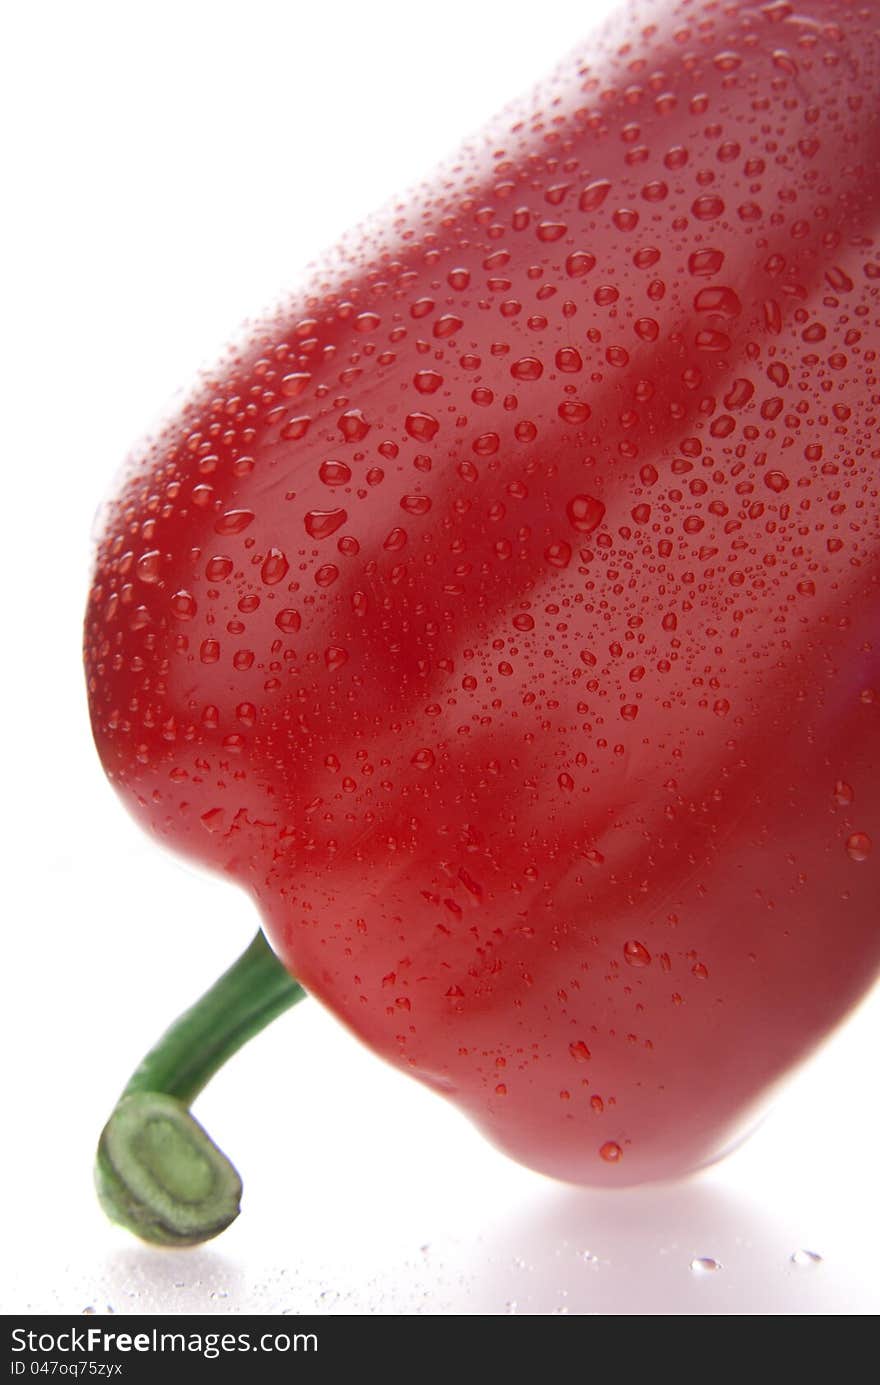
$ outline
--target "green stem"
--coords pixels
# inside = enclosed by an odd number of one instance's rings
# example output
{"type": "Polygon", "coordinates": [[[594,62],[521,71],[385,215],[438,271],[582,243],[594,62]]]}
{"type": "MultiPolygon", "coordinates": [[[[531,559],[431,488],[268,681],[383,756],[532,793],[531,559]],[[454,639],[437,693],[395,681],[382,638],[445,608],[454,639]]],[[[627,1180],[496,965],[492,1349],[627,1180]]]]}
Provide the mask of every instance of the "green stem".
{"type": "Polygon", "coordinates": [[[95,1173],[98,1196],[108,1216],[143,1239],[162,1245],[191,1245],[210,1239],[228,1226],[238,1215],[242,1183],[234,1167],[189,1112],[188,1106],[218,1070],[244,1044],[307,993],[282,966],[260,932],[233,966],[166,1032],[133,1073],[100,1137],[95,1173]]]}

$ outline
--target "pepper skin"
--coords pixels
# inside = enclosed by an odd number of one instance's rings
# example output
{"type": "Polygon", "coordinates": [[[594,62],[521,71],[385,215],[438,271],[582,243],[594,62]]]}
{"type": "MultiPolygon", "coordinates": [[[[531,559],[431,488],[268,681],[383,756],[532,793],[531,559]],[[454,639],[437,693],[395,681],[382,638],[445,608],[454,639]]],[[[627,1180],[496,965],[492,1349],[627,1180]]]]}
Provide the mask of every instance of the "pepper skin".
{"type": "Polygon", "coordinates": [[[86,623],[86,660],[93,733],[106,771],[130,810],[168,846],[226,875],[254,896],[275,949],[304,985],[380,1055],[453,1100],[510,1156],[557,1178],[609,1186],[677,1176],[716,1157],[744,1132],[773,1085],[835,1026],[872,983],[880,957],[876,902],[880,823],[880,673],[877,669],[880,208],[880,19],[876,5],[837,0],[758,4],[677,2],[630,7],[436,177],[329,258],[321,275],[204,378],[186,408],[140,451],[104,517],[86,623]]]}

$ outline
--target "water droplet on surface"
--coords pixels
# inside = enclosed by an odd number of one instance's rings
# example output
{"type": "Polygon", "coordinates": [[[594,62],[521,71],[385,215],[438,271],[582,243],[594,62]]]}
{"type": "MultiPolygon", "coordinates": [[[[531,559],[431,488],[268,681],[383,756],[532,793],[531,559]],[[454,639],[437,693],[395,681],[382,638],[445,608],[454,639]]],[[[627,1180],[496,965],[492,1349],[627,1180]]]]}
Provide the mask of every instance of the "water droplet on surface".
{"type": "Polygon", "coordinates": [[[738,408],[748,403],[754,393],[754,385],[748,380],[744,378],[736,378],[727,392],[724,396],[723,401],[726,408],[738,408]]]}
{"type": "Polygon", "coordinates": [[[234,509],[226,512],[217,519],[214,526],[215,532],[219,535],[230,536],[240,534],[252,523],[255,517],[252,511],[245,509],[234,509]]]}
{"type": "Polygon", "coordinates": [[[413,383],[415,388],[419,393],[426,394],[432,394],[436,392],[443,383],[443,377],[435,371],[429,370],[423,370],[415,373],[413,377],[413,383]]]}
{"type": "Polygon", "coordinates": [[[688,266],[689,273],[695,277],[710,277],[720,272],[724,262],[724,254],[720,250],[708,248],[689,255],[688,266]]]}
{"type": "Polygon", "coordinates": [[[714,220],[721,216],[725,209],[725,205],[720,196],[710,194],[706,194],[697,198],[692,205],[692,213],[698,219],[704,221],[714,220]]]}
{"type": "Polygon", "coordinates": [[[306,435],[312,421],[310,416],[305,415],[291,418],[281,427],[281,437],[286,440],[300,440],[306,435]]]}
{"type": "Polygon", "coordinates": [[[445,338],[449,337],[462,328],[464,324],[461,318],[453,314],[446,314],[435,320],[433,328],[433,335],[437,338],[445,338]]]}
{"type": "Polygon", "coordinates": [[[494,432],[488,432],[479,436],[473,441],[472,446],[475,453],[480,456],[488,456],[493,455],[498,451],[500,444],[500,438],[498,434],[494,432]]]}
{"type": "Polygon", "coordinates": [[[842,780],[838,780],[834,785],[833,794],[834,800],[841,806],[848,806],[853,802],[854,796],[854,792],[851,785],[842,780]]]}
{"type": "Polygon", "coordinates": [[[782,472],[778,470],[771,470],[765,474],[764,479],[765,484],[769,489],[775,493],[781,493],[789,487],[790,483],[788,477],[782,472]]]}
{"type": "Polygon", "coordinates": [[[665,200],[668,195],[669,188],[667,183],[662,180],[652,179],[643,186],[641,192],[642,198],[648,202],[655,203],[665,200]]]}
{"type": "Polygon", "coordinates": [[[257,714],[257,710],[254,704],[249,702],[242,702],[236,706],[236,715],[239,721],[244,725],[248,727],[252,727],[256,724],[257,714]]]}
{"type": "Polygon", "coordinates": [[[559,370],[566,373],[575,373],[582,370],[583,362],[579,351],[571,347],[560,348],[556,354],[555,363],[559,370]]]}
{"type": "Polygon", "coordinates": [[[801,1268],[809,1268],[814,1267],[822,1263],[823,1257],[817,1253],[807,1249],[802,1248],[792,1253],[789,1258],[791,1263],[801,1268]]]}
{"type": "Polygon", "coordinates": [[[702,329],[696,333],[694,339],[697,349],[706,352],[722,352],[729,351],[732,345],[730,337],[722,332],[710,329],[702,329]]]}
{"type": "Polygon", "coordinates": [[[544,243],[550,243],[560,240],[566,233],[568,228],[564,223],[558,222],[543,221],[537,226],[536,231],[537,238],[544,243]]]}
{"type": "Polygon", "coordinates": [[[718,1271],[721,1267],[720,1263],[713,1258],[709,1257],[695,1257],[690,1262],[690,1270],[695,1274],[700,1276],[713,1274],[718,1271]]]}
{"type": "Polygon", "coordinates": [[[351,469],[346,463],[332,460],[324,460],[319,469],[319,478],[323,484],[332,487],[347,484],[351,479],[351,469]]]}
{"type": "Polygon", "coordinates": [[[765,326],[767,330],[775,334],[780,334],[782,327],[782,312],[778,303],[772,299],[765,300],[762,308],[765,326]]]}
{"type": "Polygon", "coordinates": [[[558,406],[559,417],[565,422],[576,426],[585,423],[591,416],[591,408],[586,402],[566,400],[558,406]]]}
{"type": "Polygon", "coordinates": [[[559,541],[548,546],[544,551],[545,561],[551,566],[558,568],[565,568],[570,564],[572,553],[571,547],[566,541],[559,541]]]}
{"type": "Polygon", "coordinates": [[[614,212],[611,218],[619,231],[635,231],[637,224],[639,224],[639,214],[629,206],[618,206],[617,212],[614,212]]]}
{"type": "Polygon", "coordinates": [[[151,585],[156,583],[160,580],[161,572],[161,553],[157,550],[150,550],[139,557],[136,564],[136,572],[138,577],[144,584],[151,585]]]}
{"type": "Polygon", "coordinates": [[[420,748],[412,755],[410,763],[416,768],[423,771],[427,770],[433,767],[435,763],[435,753],[429,748],[420,748]]]}
{"type": "Polygon", "coordinates": [[[579,206],[582,211],[592,211],[598,209],[604,202],[611,188],[611,184],[608,180],[600,179],[592,182],[585,187],[580,195],[579,206]]]}
{"type": "Polygon", "coordinates": [[[574,1041],[569,1044],[569,1052],[572,1058],[580,1062],[585,1062],[591,1059],[591,1053],[586,1043],[582,1040],[574,1041]]]}
{"type": "Polygon", "coordinates": [[[324,650],[324,659],[326,667],[330,671],[334,671],[342,667],[348,660],[349,656],[347,650],[338,646],[330,646],[324,650]]]}
{"type": "Polygon", "coordinates": [[[196,615],[197,603],[191,593],[185,590],[179,590],[171,597],[171,605],[172,613],[178,620],[190,620],[196,615]]]}
{"type": "Polygon", "coordinates": [[[566,515],[571,525],[580,533],[589,533],[595,530],[601,522],[605,514],[605,506],[601,501],[594,497],[584,494],[580,494],[571,498],[566,505],[566,515]]]}
{"type": "Polygon", "coordinates": [[[824,340],[827,334],[826,329],[822,323],[813,323],[804,329],[801,335],[803,340],[812,343],[816,343],[824,340]]]}
{"type": "Polygon", "coordinates": [[[623,1151],[620,1145],[614,1141],[607,1141],[600,1146],[599,1151],[599,1155],[605,1162],[614,1164],[619,1163],[623,1156],[623,1151]]]}
{"type": "Polygon", "coordinates": [[[792,15],[794,7],[790,0],[770,0],[770,3],[761,6],[761,14],[771,23],[778,23],[792,15]]]}
{"type": "Polygon", "coordinates": [[[284,552],[276,547],[272,547],[268,550],[261,567],[261,579],[265,585],[275,585],[282,581],[289,571],[289,563],[284,552]]]}
{"type": "Polygon", "coordinates": [[[773,66],[778,70],[792,76],[797,76],[799,71],[797,63],[791,55],[785,49],[778,49],[773,53],[772,58],[773,66]]]}
{"type": "Polygon", "coordinates": [[[363,412],[359,409],[351,409],[342,413],[337,422],[338,427],[346,441],[360,441],[364,439],[370,430],[370,425],[365,418],[363,412]]]}
{"type": "Polygon", "coordinates": [[[869,835],[863,832],[855,832],[848,837],[846,844],[846,851],[850,858],[857,863],[862,863],[866,861],[872,852],[872,841],[869,835]]]}
{"type": "Polygon", "coordinates": [[[283,377],[281,384],[281,393],[287,398],[296,398],[304,392],[311,380],[311,375],[306,372],[294,372],[283,377]]]}
{"type": "Polygon", "coordinates": [[[206,576],[209,581],[220,581],[224,580],[231,574],[234,565],[232,560],[225,556],[217,556],[210,559],[206,566],[206,576]]]}
{"type": "Polygon", "coordinates": [[[422,411],[414,411],[406,416],[404,423],[405,429],[410,436],[420,441],[430,441],[435,437],[439,429],[439,421],[431,415],[422,411]]]}
{"type": "Polygon", "coordinates": [[[325,588],[331,586],[337,579],[339,575],[339,568],[334,564],[324,564],[315,571],[315,583],[320,587],[325,588]]]}
{"type": "Polygon", "coordinates": [[[630,940],[623,945],[624,958],[628,965],[639,968],[647,967],[651,961],[651,956],[648,950],[640,941],[630,940]]]}
{"type": "Polygon", "coordinates": [[[402,497],[400,501],[400,507],[408,514],[414,516],[422,516],[428,513],[431,508],[432,502],[429,496],[417,494],[407,494],[402,497]]]}
{"type": "Polygon", "coordinates": [[[389,532],[383,543],[384,549],[390,551],[396,551],[403,548],[406,544],[407,540],[407,533],[402,527],[394,527],[389,532]]]}
{"type": "Polygon", "coordinates": [[[701,289],[694,298],[694,307],[696,311],[716,314],[724,317],[731,318],[738,316],[742,311],[742,305],[738,296],[731,288],[719,286],[713,286],[701,289]]]}
{"type": "Polygon", "coordinates": [[[543,373],[543,363],[535,357],[526,356],[519,359],[510,366],[510,373],[515,379],[523,381],[534,381],[540,378],[543,373]]]}
{"type": "Polygon", "coordinates": [[[596,261],[595,257],[592,253],[584,251],[578,251],[572,253],[566,258],[565,267],[567,275],[572,278],[578,278],[589,272],[595,267],[596,261]]]}
{"type": "Polygon", "coordinates": [[[330,510],[314,510],[307,512],[304,518],[304,526],[309,536],[318,540],[326,538],[338,530],[348,517],[347,512],[342,508],[330,510]]]}
{"type": "Polygon", "coordinates": [[[278,628],[286,633],[297,632],[301,627],[301,616],[297,610],[290,608],[286,608],[279,612],[275,618],[275,623],[278,628]]]}

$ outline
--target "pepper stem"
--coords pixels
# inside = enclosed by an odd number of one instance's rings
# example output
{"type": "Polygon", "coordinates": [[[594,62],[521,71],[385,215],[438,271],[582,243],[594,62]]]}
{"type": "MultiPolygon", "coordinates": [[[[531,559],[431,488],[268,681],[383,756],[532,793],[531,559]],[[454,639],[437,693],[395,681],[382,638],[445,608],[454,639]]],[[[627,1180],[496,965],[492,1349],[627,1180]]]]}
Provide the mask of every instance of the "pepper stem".
{"type": "Polygon", "coordinates": [[[101,1135],[96,1156],[95,1177],[98,1196],[108,1216],[144,1240],[171,1247],[196,1244],[215,1237],[239,1215],[242,1186],[238,1172],[187,1109],[218,1069],[245,1043],[307,994],[272,952],[260,930],[240,958],[166,1032],[133,1073],[101,1135]]]}

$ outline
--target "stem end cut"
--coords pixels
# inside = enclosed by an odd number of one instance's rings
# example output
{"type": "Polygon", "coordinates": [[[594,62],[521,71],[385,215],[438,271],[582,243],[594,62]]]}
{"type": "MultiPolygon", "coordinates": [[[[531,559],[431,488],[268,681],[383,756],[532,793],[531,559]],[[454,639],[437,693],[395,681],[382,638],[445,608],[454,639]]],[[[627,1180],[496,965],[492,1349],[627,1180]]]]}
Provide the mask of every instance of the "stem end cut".
{"type": "Polygon", "coordinates": [[[98,1146],[94,1178],[99,1198],[109,1218],[148,1242],[165,1246],[187,1246],[207,1241],[222,1232],[239,1215],[242,1186],[238,1172],[180,1101],[162,1093],[138,1091],[122,1097],[103,1131],[98,1146]]]}

